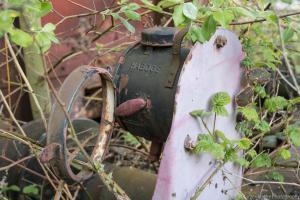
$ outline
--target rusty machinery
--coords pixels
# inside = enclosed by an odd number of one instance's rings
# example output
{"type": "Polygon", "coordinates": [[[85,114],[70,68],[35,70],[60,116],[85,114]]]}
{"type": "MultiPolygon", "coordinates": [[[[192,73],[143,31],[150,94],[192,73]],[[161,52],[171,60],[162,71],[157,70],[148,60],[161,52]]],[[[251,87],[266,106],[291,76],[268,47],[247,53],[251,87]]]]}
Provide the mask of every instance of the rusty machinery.
{"type": "MultiPolygon", "coordinates": [[[[106,69],[83,66],[78,68],[69,75],[61,87],[50,114],[47,133],[41,122],[33,122],[24,127],[30,138],[44,148],[41,154],[41,161],[51,165],[57,176],[70,183],[86,181],[92,177],[93,173],[87,168],[77,168],[71,165],[74,160],[79,160],[87,162],[87,158],[70,155],[69,149],[76,146],[75,142],[68,139],[72,131],[76,132],[79,142],[87,144],[84,150],[94,162],[102,162],[113,130],[114,122],[116,117],[121,126],[135,135],[143,137],[160,146],[167,138],[171,127],[176,89],[176,85],[182,65],[190,49],[180,47],[187,30],[178,31],[174,28],[166,27],[156,27],[143,30],[141,40],[126,51],[120,58],[113,77],[106,69]],[[69,118],[75,101],[82,88],[86,86],[87,82],[96,75],[102,89],[102,102],[100,123],[95,135],[97,125],[89,120],[74,120],[69,118]],[[78,132],[87,132],[81,137],[78,132]]],[[[26,161],[23,167],[17,165],[8,171],[8,184],[26,185],[25,178],[29,181],[41,183],[45,181],[39,166],[36,159],[32,158],[26,161]],[[37,171],[34,175],[30,175],[33,171],[37,171]]],[[[23,144],[17,144],[11,149],[14,142],[3,140],[1,145],[2,149],[1,167],[29,155],[31,151],[23,144]],[[20,150],[22,154],[16,154],[20,150]]],[[[54,192],[50,189],[43,192],[43,198],[48,198],[54,192]]],[[[155,153],[160,154],[160,148],[155,153]]],[[[5,175],[1,173],[1,179],[5,175]]]]}

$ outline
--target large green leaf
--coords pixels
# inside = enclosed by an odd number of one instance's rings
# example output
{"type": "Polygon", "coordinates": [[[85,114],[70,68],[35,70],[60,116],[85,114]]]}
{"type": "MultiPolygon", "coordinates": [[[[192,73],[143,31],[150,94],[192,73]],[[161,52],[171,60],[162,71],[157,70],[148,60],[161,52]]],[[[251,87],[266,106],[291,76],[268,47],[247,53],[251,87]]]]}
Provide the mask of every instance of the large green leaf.
{"type": "Polygon", "coordinates": [[[158,5],[159,6],[163,8],[168,8],[166,7],[175,6],[173,5],[184,3],[184,0],[163,0],[159,2],[158,5]]]}
{"type": "Polygon", "coordinates": [[[130,10],[125,10],[125,12],[124,12],[127,18],[132,20],[136,20],[140,21],[141,19],[141,18],[140,14],[134,11],[130,10]]]}
{"type": "Polygon", "coordinates": [[[8,10],[10,9],[6,10],[0,11],[0,30],[4,31],[6,32],[10,30],[8,29],[11,29],[15,18],[18,16],[19,16],[19,12],[12,10],[8,10]]]}
{"type": "Polygon", "coordinates": [[[133,26],[125,19],[121,17],[119,17],[119,18],[122,23],[126,28],[129,32],[134,33],[135,31],[135,30],[134,26],[133,26]]]}
{"type": "Polygon", "coordinates": [[[32,44],[33,40],[32,36],[29,34],[19,29],[12,29],[9,31],[10,35],[10,39],[16,44],[22,47],[27,47],[32,44]]]}
{"type": "Polygon", "coordinates": [[[232,11],[228,10],[220,10],[213,13],[213,15],[214,19],[223,27],[228,27],[229,23],[234,19],[234,15],[233,15],[232,11]]]}
{"type": "Polygon", "coordinates": [[[281,109],[283,109],[287,106],[288,106],[289,103],[288,102],[284,97],[280,96],[275,96],[277,97],[272,97],[268,99],[266,99],[264,103],[264,107],[270,112],[272,112],[272,113],[277,111],[281,109]]]}
{"type": "Polygon", "coordinates": [[[185,16],[190,19],[195,20],[196,20],[197,16],[197,12],[198,12],[197,8],[193,3],[189,2],[188,3],[184,3],[183,6],[183,12],[184,16],[185,16]]]}
{"type": "Polygon", "coordinates": [[[291,125],[287,127],[288,136],[290,137],[291,141],[293,144],[294,145],[297,147],[299,147],[300,145],[300,127],[299,127],[295,125],[291,125]]]}
{"type": "Polygon", "coordinates": [[[175,6],[174,11],[172,16],[175,26],[177,27],[184,23],[186,19],[186,18],[183,13],[183,5],[177,5],[179,6],[175,6]]]}

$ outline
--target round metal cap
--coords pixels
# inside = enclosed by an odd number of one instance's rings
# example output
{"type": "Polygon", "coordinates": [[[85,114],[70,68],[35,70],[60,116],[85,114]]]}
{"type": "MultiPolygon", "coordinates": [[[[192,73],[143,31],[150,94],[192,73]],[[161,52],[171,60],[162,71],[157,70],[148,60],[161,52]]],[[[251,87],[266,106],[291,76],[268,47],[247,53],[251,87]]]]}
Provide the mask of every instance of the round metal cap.
{"type": "Polygon", "coordinates": [[[152,27],[154,28],[149,28],[142,31],[141,36],[141,42],[143,45],[152,46],[161,46],[163,47],[168,46],[172,46],[173,44],[173,38],[175,34],[176,30],[176,28],[170,27],[152,27]]]}

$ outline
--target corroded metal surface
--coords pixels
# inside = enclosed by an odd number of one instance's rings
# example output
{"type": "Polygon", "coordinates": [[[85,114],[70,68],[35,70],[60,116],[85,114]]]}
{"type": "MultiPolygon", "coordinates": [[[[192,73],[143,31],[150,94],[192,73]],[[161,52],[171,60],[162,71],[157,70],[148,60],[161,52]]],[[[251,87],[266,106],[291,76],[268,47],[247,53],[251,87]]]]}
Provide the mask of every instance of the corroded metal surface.
{"type": "Polygon", "coordinates": [[[62,106],[56,99],[51,113],[48,126],[46,153],[50,155],[54,159],[47,160],[51,163],[57,174],[59,176],[67,181],[84,181],[92,175],[86,168],[76,174],[72,170],[70,165],[72,160],[68,156],[67,142],[68,120],[66,114],[70,114],[72,106],[80,90],[91,77],[98,74],[100,76],[101,80],[103,99],[102,112],[98,138],[90,156],[94,162],[101,162],[109,141],[112,131],[114,120],[114,101],[115,97],[113,83],[112,85],[111,77],[107,70],[88,66],[83,66],[78,68],[70,74],[63,84],[59,92],[59,98],[64,105],[62,106]],[[56,146],[56,148],[50,148],[49,145],[56,146]],[[52,150],[52,152],[48,151],[52,150]]]}
{"type": "MultiPolygon", "coordinates": [[[[196,44],[190,53],[184,65],[177,85],[178,91],[175,98],[176,106],[170,134],[165,144],[161,162],[155,192],[152,200],[186,199],[190,199],[198,188],[205,182],[217,167],[216,161],[208,154],[195,155],[186,150],[186,148],[192,147],[197,135],[203,133],[207,132],[201,123],[190,116],[189,112],[199,109],[209,109],[209,101],[213,94],[222,91],[227,92],[234,100],[234,95],[239,91],[240,87],[241,71],[240,62],[243,58],[242,48],[237,36],[227,30],[219,29],[211,39],[206,44],[196,44]],[[189,140],[186,139],[189,134],[189,140]]],[[[227,163],[209,182],[201,194],[198,199],[222,199],[222,200],[234,198],[241,185],[241,181],[242,171],[240,167],[231,163],[227,163]],[[234,175],[227,174],[228,171],[234,175]]],[[[233,139],[241,138],[235,129],[235,105],[232,103],[226,107],[229,113],[229,117],[217,117],[216,125],[216,129],[224,132],[228,138],[233,139]]],[[[210,129],[213,125],[213,115],[205,120],[210,129]]]]}
{"type": "Polygon", "coordinates": [[[144,39],[149,42],[139,43],[128,49],[125,55],[120,58],[119,65],[114,76],[114,81],[118,89],[117,94],[117,101],[118,107],[117,111],[118,118],[122,126],[131,133],[153,141],[157,141],[161,143],[165,141],[169,133],[171,125],[174,106],[174,101],[176,90],[175,86],[179,76],[179,72],[190,49],[181,48],[182,40],[188,29],[177,31],[169,27],[167,33],[164,33],[164,28],[157,27],[148,31],[144,31],[144,39]],[[163,40],[166,40],[167,46],[164,44],[157,46],[158,43],[162,43],[163,40]],[[124,115],[119,113],[126,110],[124,115]],[[170,39],[174,37],[171,45],[170,39]],[[134,104],[133,109],[128,109],[134,104]],[[143,99],[143,103],[141,100],[137,101],[137,99],[143,99]],[[144,106],[144,102],[148,103],[144,106]]]}

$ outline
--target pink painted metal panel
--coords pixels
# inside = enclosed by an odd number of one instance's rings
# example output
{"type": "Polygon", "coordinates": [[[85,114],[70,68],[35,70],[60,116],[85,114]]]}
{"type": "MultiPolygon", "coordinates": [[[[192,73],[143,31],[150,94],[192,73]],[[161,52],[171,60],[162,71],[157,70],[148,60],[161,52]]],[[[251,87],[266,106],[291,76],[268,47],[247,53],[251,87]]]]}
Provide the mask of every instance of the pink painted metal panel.
{"type": "MultiPolygon", "coordinates": [[[[197,155],[187,152],[184,148],[184,140],[188,134],[195,142],[198,134],[207,132],[202,124],[189,115],[189,112],[198,109],[209,109],[209,101],[213,94],[222,91],[229,93],[233,100],[235,94],[239,91],[240,87],[241,72],[240,63],[244,56],[241,45],[236,35],[229,31],[222,29],[218,29],[210,41],[204,44],[196,44],[190,53],[183,67],[178,84],[178,92],[176,96],[176,110],[174,114],[171,131],[164,149],[155,191],[153,198],[155,200],[182,199],[190,199],[194,194],[196,189],[202,185],[216,168],[216,161],[208,154],[203,154],[197,155]],[[216,46],[225,45],[224,47],[218,48],[216,46]]],[[[242,171],[241,167],[232,163],[227,163],[214,177],[201,194],[198,199],[205,200],[224,200],[233,198],[238,190],[240,190],[242,171]],[[228,171],[236,175],[236,176],[228,174],[228,171]]],[[[235,129],[235,105],[232,103],[226,107],[229,113],[229,117],[217,117],[216,129],[224,132],[228,138],[235,139],[241,138],[235,129]]],[[[211,130],[213,122],[213,117],[208,117],[206,121],[211,130]]]]}

